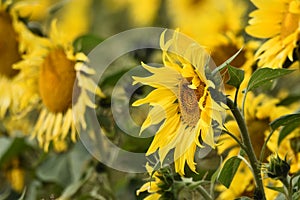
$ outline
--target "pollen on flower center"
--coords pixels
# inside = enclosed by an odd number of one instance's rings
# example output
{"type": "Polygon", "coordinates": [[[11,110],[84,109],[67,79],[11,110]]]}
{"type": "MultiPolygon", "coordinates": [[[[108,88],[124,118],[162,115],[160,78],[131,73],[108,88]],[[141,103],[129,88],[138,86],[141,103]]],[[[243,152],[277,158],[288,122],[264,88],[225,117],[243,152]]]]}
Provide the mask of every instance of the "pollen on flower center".
{"type": "Polygon", "coordinates": [[[13,64],[22,59],[19,53],[18,48],[17,34],[14,29],[12,25],[12,20],[9,14],[5,12],[1,11],[0,12],[0,59],[1,63],[0,70],[0,75],[3,75],[9,78],[13,77],[14,76],[18,73],[18,70],[14,70],[12,67],[13,64]]]}
{"type": "Polygon", "coordinates": [[[72,61],[67,58],[65,53],[63,49],[54,49],[49,52],[44,61],[42,67],[39,78],[39,89],[41,97],[43,102],[50,111],[55,113],[59,112],[63,112],[67,110],[71,106],[72,102],[72,96],[73,88],[76,76],[76,73],[74,69],[75,61],[72,61]]]}
{"type": "Polygon", "coordinates": [[[190,84],[190,82],[184,78],[180,83],[179,86],[179,94],[178,98],[179,108],[181,113],[182,121],[187,124],[187,125],[192,127],[196,126],[197,122],[198,122],[200,117],[201,111],[198,104],[199,99],[204,95],[204,91],[205,85],[202,81],[196,90],[194,90],[188,87],[190,84]]]}

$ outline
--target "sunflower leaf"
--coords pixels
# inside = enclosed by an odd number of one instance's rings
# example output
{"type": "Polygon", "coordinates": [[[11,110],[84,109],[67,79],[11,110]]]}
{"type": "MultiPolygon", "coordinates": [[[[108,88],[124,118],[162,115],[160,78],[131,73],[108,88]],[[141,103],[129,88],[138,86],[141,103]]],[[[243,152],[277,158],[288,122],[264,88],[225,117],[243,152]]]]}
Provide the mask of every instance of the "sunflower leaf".
{"type": "Polygon", "coordinates": [[[228,84],[237,88],[239,88],[240,85],[244,79],[244,70],[239,69],[231,66],[232,65],[228,65],[228,67],[227,67],[230,78],[227,82],[227,84],[228,84]]]}
{"type": "Polygon", "coordinates": [[[299,121],[298,123],[293,123],[289,125],[282,128],[279,134],[278,141],[278,146],[279,146],[281,142],[282,142],[284,138],[288,136],[292,131],[299,127],[300,127],[299,121]]]}
{"type": "Polygon", "coordinates": [[[296,114],[291,114],[282,116],[276,119],[272,122],[271,121],[270,125],[272,129],[273,130],[274,130],[280,127],[281,126],[289,126],[295,124],[296,124],[300,125],[300,113],[294,113],[296,114]]]}
{"type": "Polygon", "coordinates": [[[270,189],[278,192],[282,193],[286,192],[284,190],[284,187],[280,187],[270,186],[265,186],[270,189]]]}
{"type": "Polygon", "coordinates": [[[287,136],[295,129],[298,127],[300,127],[300,113],[294,113],[296,114],[291,114],[282,116],[276,119],[272,122],[271,121],[270,125],[273,131],[282,126],[284,127],[280,130],[280,131],[278,139],[278,146],[279,146],[283,139],[287,136]]]}
{"type": "Polygon", "coordinates": [[[224,185],[225,187],[229,188],[232,181],[237,171],[241,161],[241,159],[236,156],[235,156],[233,157],[232,157],[226,161],[218,177],[218,181],[224,185]]]}
{"type": "Polygon", "coordinates": [[[104,40],[104,39],[101,38],[97,36],[90,34],[86,35],[84,35],[77,38],[73,43],[74,51],[77,52],[82,52],[86,54],[87,54],[94,48],[104,40]]]}
{"type": "Polygon", "coordinates": [[[275,79],[276,79],[282,76],[292,73],[295,70],[281,69],[262,68],[260,68],[253,73],[250,79],[246,91],[247,89],[247,92],[259,87],[268,83],[269,83],[275,79]]]}

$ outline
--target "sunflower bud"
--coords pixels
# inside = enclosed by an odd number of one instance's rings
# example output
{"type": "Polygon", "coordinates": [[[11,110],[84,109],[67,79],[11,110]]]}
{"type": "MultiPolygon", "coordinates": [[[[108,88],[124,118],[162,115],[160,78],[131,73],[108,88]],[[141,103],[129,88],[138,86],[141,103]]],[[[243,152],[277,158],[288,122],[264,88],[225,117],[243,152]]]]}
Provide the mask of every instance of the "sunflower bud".
{"type": "Polygon", "coordinates": [[[281,180],[286,178],[289,172],[290,168],[289,162],[287,161],[286,160],[286,156],[283,161],[278,155],[275,155],[271,157],[269,164],[267,164],[267,173],[268,177],[275,179],[277,179],[281,180]]]}

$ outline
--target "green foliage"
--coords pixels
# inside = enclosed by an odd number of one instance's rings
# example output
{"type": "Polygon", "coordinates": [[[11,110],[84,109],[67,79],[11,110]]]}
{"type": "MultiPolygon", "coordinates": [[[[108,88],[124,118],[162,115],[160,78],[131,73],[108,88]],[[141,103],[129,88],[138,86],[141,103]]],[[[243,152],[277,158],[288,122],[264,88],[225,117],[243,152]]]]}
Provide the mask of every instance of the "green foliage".
{"type": "Polygon", "coordinates": [[[244,79],[244,70],[239,69],[231,66],[229,64],[227,67],[230,78],[227,82],[227,84],[231,85],[237,88],[241,87],[240,86],[240,85],[244,79]]]}
{"type": "Polygon", "coordinates": [[[241,159],[239,157],[235,156],[230,158],[225,162],[225,163],[218,177],[218,181],[224,185],[225,187],[229,188],[232,181],[238,169],[241,162],[241,159]]]}
{"type": "Polygon", "coordinates": [[[279,146],[283,139],[289,135],[292,131],[299,127],[300,127],[300,113],[294,113],[296,114],[291,114],[280,117],[271,122],[270,125],[273,130],[275,130],[280,127],[283,126],[283,127],[280,131],[279,137],[278,140],[278,146],[279,146]]]}
{"type": "Polygon", "coordinates": [[[257,69],[252,75],[248,83],[246,90],[247,92],[262,86],[278,78],[291,73],[293,72],[293,70],[285,69],[279,69],[263,68],[259,68],[261,69],[257,69]]]}
{"type": "Polygon", "coordinates": [[[77,38],[73,43],[74,48],[75,52],[85,52],[83,53],[87,54],[94,48],[103,41],[105,40],[95,35],[89,34],[88,35],[84,35],[77,38]]]}

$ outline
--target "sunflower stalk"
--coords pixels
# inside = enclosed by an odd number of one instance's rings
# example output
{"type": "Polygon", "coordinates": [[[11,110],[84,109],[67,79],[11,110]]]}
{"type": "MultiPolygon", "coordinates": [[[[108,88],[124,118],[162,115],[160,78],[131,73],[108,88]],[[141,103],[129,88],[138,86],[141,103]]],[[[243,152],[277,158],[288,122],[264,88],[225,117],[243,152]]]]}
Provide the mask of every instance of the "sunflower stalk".
{"type": "Polygon", "coordinates": [[[265,193],[262,180],[261,177],[261,171],[258,166],[260,166],[255,154],[254,151],[249,135],[249,133],[244,119],[239,109],[238,108],[230,98],[226,98],[227,105],[230,109],[235,118],[240,130],[242,139],[242,143],[246,146],[245,151],[249,159],[250,164],[254,173],[254,177],[257,188],[257,192],[256,193],[259,197],[259,199],[266,199],[265,197],[265,193]]]}

